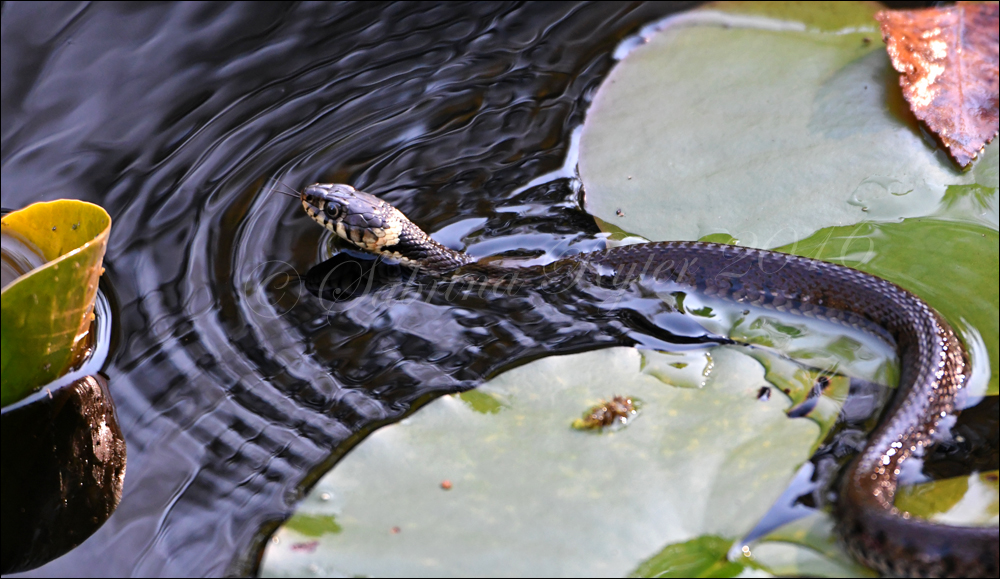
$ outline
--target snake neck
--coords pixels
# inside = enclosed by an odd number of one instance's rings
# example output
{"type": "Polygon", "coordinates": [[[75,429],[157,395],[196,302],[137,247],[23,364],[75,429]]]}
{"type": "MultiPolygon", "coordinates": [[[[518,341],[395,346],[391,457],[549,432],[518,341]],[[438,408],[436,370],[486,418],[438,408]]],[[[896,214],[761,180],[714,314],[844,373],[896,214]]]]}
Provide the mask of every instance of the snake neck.
{"type": "Polygon", "coordinates": [[[398,241],[394,244],[383,247],[380,253],[384,256],[394,259],[410,267],[434,274],[445,274],[461,267],[475,262],[474,258],[464,253],[453,250],[437,242],[409,220],[405,220],[401,225],[398,241]]]}

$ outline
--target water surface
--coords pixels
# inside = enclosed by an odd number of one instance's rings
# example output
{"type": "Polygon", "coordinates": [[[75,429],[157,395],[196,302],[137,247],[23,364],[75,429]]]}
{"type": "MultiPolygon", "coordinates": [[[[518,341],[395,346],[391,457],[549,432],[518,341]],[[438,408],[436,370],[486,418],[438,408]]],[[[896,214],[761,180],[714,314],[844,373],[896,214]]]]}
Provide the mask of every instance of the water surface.
{"type": "Polygon", "coordinates": [[[590,96],[613,63],[611,52],[623,36],[683,5],[541,4],[476,3],[467,5],[363,4],[2,4],[0,81],[2,206],[16,209],[35,201],[74,197],[103,205],[114,219],[104,284],[116,305],[117,340],[106,369],[130,452],[122,504],[106,525],[74,552],[34,572],[38,575],[211,575],[252,572],[267,532],[289,515],[302,491],[364,434],[440,393],[470,388],[492,373],[543,354],[629,341],[627,329],[595,323],[564,305],[532,308],[515,300],[473,305],[390,299],[371,309],[318,299],[301,281],[272,274],[305,275],[323,254],[320,230],[288,198],[270,194],[274,179],[295,188],[317,181],[347,182],[389,200],[431,232],[455,225],[456,237],[491,254],[512,250],[533,257],[594,249],[602,243],[595,226],[577,208],[574,189],[564,182],[518,192],[518,188],[561,165],[574,127],[580,124],[590,96]]]}

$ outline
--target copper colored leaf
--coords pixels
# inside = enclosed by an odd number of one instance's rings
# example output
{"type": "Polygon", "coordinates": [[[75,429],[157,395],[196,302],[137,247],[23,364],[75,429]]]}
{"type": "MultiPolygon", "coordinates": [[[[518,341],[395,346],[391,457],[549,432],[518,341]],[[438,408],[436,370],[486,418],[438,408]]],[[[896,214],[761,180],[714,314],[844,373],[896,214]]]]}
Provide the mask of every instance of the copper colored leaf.
{"type": "Polygon", "coordinates": [[[966,167],[998,133],[998,7],[997,3],[979,4],[966,3],[954,6],[911,11],[884,11],[876,14],[894,68],[902,73],[900,80],[904,95],[916,117],[938,136],[959,165],[966,167]]]}

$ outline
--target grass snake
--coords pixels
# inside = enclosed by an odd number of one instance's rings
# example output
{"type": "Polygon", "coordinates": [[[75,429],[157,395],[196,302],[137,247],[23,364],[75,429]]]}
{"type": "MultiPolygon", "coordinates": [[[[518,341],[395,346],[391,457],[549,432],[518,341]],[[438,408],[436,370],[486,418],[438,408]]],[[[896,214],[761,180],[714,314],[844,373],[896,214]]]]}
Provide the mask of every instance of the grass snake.
{"type": "Polygon", "coordinates": [[[313,184],[299,195],[303,207],[311,218],[360,250],[392,259],[435,277],[503,287],[552,288],[585,276],[609,276],[628,281],[642,276],[690,287],[704,295],[808,317],[820,318],[874,333],[894,346],[902,366],[896,394],[864,447],[843,476],[835,509],[838,533],[855,559],[884,574],[902,576],[996,577],[1000,571],[1000,532],[997,528],[948,526],[919,519],[897,509],[893,503],[901,463],[930,443],[942,419],[955,412],[955,396],[965,385],[970,372],[967,354],[948,322],[920,298],[892,283],[848,267],[765,250],[701,242],[661,242],[632,245],[572,256],[545,266],[510,268],[477,264],[474,258],[435,242],[394,207],[372,195],[341,184],[313,184]]]}

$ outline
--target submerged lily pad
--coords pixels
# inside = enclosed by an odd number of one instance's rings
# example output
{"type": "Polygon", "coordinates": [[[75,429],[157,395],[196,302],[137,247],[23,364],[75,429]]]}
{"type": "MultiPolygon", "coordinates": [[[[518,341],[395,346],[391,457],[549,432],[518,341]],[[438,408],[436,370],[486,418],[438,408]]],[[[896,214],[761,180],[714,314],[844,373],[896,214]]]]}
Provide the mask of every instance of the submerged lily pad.
{"type": "Polygon", "coordinates": [[[403,422],[380,429],[361,443],[316,485],[292,521],[335,518],[338,529],[316,536],[314,525],[288,524],[277,532],[263,559],[264,576],[300,575],[306,572],[348,575],[626,575],[666,546],[716,536],[731,543],[750,530],[783,490],[801,463],[807,459],[821,430],[810,420],[790,419],[784,412],[792,403],[783,395],[760,401],[758,390],[767,386],[761,365],[735,348],[712,349],[713,368],[703,388],[674,387],[642,371],[642,355],[635,349],[621,348],[543,359],[502,374],[479,390],[506,403],[498,413],[478,411],[455,395],[434,401],[403,422]],[[598,437],[569,427],[584,407],[617,392],[626,392],[643,400],[642,414],[627,428],[598,437]],[[314,538],[320,543],[313,553],[291,547],[314,538]],[[448,492],[440,487],[445,478],[451,482],[448,492]]]}
{"type": "Polygon", "coordinates": [[[40,255],[45,263],[17,277],[2,290],[2,366],[0,384],[0,404],[7,406],[66,372],[82,355],[86,347],[85,339],[90,324],[111,222],[110,216],[99,206],[79,201],[61,200],[47,203],[37,203],[2,217],[3,237],[18,240],[20,246],[40,255]]]}
{"type": "MultiPolygon", "coordinates": [[[[1000,316],[1000,298],[998,294],[998,277],[1000,273],[1000,238],[996,229],[943,217],[910,219],[898,223],[863,223],[856,226],[830,228],[819,231],[815,235],[779,250],[824,260],[860,269],[901,285],[921,297],[945,316],[963,337],[973,359],[974,372],[977,362],[982,366],[988,357],[990,369],[988,383],[979,388],[978,394],[995,395],[999,393],[997,362],[999,356],[1000,332],[997,321],[1000,316]],[[977,351],[976,344],[984,344],[986,351],[977,351]]],[[[995,204],[997,194],[995,188],[991,196],[995,204]]]]}
{"type": "Polygon", "coordinates": [[[978,473],[965,477],[957,477],[900,487],[894,503],[899,508],[920,517],[944,524],[996,527],[1000,521],[1000,474],[995,470],[987,473],[978,473]]]}

